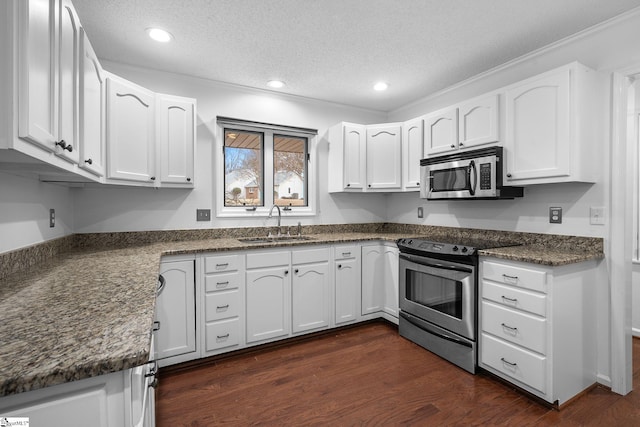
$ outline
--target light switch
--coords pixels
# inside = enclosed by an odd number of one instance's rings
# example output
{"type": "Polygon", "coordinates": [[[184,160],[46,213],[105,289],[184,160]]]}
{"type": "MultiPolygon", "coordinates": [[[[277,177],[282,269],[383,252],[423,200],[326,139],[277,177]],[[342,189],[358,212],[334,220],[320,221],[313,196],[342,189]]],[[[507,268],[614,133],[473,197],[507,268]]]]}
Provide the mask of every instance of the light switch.
{"type": "Polygon", "coordinates": [[[605,223],[605,208],[603,207],[590,207],[590,224],[595,225],[604,225],[605,223]]]}

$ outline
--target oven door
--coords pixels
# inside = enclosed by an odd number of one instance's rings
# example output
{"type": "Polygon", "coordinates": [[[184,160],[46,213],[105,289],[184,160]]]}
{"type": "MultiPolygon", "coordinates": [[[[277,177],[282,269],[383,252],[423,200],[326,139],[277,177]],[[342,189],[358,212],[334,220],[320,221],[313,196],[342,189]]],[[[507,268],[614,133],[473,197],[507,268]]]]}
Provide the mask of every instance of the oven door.
{"type": "Polygon", "coordinates": [[[401,310],[471,340],[475,340],[475,302],[476,295],[475,272],[475,266],[414,255],[402,253],[400,259],[399,305],[401,310]]]}

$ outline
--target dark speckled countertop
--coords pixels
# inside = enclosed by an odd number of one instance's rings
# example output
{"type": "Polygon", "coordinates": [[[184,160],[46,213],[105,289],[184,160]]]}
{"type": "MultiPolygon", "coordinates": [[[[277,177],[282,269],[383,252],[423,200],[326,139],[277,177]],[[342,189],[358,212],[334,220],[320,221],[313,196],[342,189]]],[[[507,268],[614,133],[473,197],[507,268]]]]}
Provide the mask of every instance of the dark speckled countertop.
{"type": "Polygon", "coordinates": [[[602,239],[397,224],[353,224],[328,226],[305,226],[302,232],[314,240],[259,244],[241,243],[237,237],[263,235],[264,229],[232,229],[90,234],[71,236],[9,253],[0,254],[0,341],[0,396],[13,394],[126,369],[143,364],[149,359],[151,329],[154,315],[156,282],[161,256],[167,255],[254,249],[314,244],[331,244],[372,240],[394,241],[403,237],[421,236],[435,240],[457,235],[520,241],[523,246],[484,250],[480,254],[507,259],[550,265],[560,265],[603,258],[602,239]]]}

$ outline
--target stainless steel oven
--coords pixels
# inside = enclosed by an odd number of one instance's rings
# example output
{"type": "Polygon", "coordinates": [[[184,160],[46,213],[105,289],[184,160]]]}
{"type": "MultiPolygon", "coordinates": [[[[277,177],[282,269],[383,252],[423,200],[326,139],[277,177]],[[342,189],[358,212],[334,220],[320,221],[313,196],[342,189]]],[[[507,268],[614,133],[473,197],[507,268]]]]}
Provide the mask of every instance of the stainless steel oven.
{"type": "Polygon", "coordinates": [[[466,246],[464,254],[457,246],[458,256],[448,254],[452,249],[445,244],[414,239],[401,239],[398,243],[400,249],[399,302],[400,309],[399,330],[401,335],[474,374],[477,363],[476,335],[477,275],[477,257],[468,254],[469,250],[466,246]]]}

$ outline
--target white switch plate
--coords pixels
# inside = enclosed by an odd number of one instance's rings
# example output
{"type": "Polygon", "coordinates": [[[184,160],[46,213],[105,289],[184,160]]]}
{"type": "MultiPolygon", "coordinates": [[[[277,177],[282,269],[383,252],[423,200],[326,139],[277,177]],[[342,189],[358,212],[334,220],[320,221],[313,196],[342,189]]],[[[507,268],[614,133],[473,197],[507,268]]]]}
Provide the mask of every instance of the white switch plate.
{"type": "Polygon", "coordinates": [[[595,225],[604,225],[605,223],[605,208],[603,207],[590,207],[590,224],[595,225]]]}

